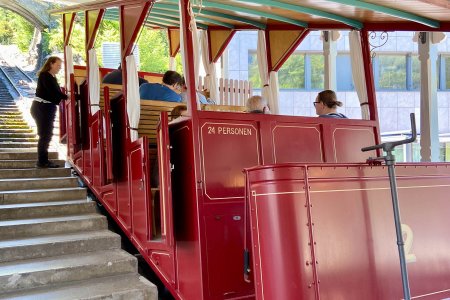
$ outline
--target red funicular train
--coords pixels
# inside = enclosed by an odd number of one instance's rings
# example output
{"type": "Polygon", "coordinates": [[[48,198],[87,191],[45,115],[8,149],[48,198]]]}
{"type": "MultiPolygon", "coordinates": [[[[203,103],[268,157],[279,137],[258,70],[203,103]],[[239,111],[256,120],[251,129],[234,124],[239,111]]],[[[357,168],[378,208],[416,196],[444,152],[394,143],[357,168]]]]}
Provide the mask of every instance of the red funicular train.
{"type": "MultiPolygon", "coordinates": [[[[59,10],[63,17],[65,46],[69,45],[75,14],[84,13],[88,67],[75,66],[68,88],[72,95],[64,104],[62,134],[68,145],[68,160],[176,299],[211,299],[346,299],[403,299],[402,282],[395,242],[395,232],[386,166],[365,164],[368,157],[383,154],[377,151],[361,152],[360,148],[381,143],[368,39],[369,31],[401,30],[422,31],[426,41],[429,32],[450,30],[450,8],[444,1],[196,1],[106,0],[59,10]],[[367,98],[359,101],[367,114],[365,119],[331,119],[242,113],[240,106],[200,105],[195,100],[195,56],[195,16],[208,34],[209,62],[216,61],[237,30],[260,30],[265,38],[267,59],[266,84],[311,30],[355,30],[361,56],[360,73],[367,98]],[[174,107],[173,103],[136,99],[135,72],[128,58],[132,53],[132,46],[143,26],[168,28],[170,53],[173,58],[181,47],[184,52],[184,72],[188,88],[188,116],[169,122],[168,112],[174,107]],[[101,20],[108,13],[120,21],[123,85],[101,85],[90,72],[97,68],[90,55],[101,20]],[[159,167],[159,186],[151,183],[151,174],[156,163],[159,167]],[[244,269],[244,251],[250,249],[250,260],[244,269]],[[140,106],[137,116],[130,111],[140,106]]],[[[402,226],[412,299],[442,299],[450,297],[449,211],[450,169],[443,163],[397,164],[398,187],[402,217],[402,226]]],[[[138,72],[154,83],[161,80],[161,75],[138,72]]],[[[110,70],[100,68],[100,77],[110,70]]]]}

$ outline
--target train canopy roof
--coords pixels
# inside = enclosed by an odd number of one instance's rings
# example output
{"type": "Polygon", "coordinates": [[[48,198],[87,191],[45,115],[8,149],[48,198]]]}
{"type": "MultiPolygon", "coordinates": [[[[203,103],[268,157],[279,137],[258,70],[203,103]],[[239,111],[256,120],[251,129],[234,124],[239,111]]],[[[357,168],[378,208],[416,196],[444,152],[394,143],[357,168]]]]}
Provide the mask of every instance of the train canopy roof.
{"type": "MultiPolygon", "coordinates": [[[[381,0],[362,1],[340,0],[285,0],[281,1],[267,0],[248,0],[244,1],[234,0],[191,0],[198,27],[204,29],[211,27],[215,28],[242,29],[289,28],[330,29],[350,29],[387,30],[436,31],[450,31],[450,2],[446,0],[415,0],[403,1],[381,0]]],[[[154,3],[146,22],[148,26],[165,28],[179,26],[179,13],[178,0],[161,0],[154,3]]],[[[122,1],[116,0],[102,0],[63,8],[51,12],[58,14],[84,11],[94,9],[107,8],[105,19],[118,20],[119,16],[117,7],[122,4],[128,5],[149,2],[149,0],[122,1]]]]}

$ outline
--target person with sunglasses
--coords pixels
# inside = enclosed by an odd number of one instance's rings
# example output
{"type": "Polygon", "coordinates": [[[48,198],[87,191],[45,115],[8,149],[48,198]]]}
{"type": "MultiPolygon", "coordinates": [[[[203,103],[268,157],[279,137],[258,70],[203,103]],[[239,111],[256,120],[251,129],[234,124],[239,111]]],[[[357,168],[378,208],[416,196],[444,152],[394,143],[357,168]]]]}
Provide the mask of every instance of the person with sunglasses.
{"type": "Polygon", "coordinates": [[[328,118],[339,118],[348,119],[345,115],[337,112],[337,108],[342,106],[342,102],[338,101],[337,97],[335,92],[331,90],[324,90],[318,94],[313,104],[315,108],[316,113],[319,117],[328,118]]]}

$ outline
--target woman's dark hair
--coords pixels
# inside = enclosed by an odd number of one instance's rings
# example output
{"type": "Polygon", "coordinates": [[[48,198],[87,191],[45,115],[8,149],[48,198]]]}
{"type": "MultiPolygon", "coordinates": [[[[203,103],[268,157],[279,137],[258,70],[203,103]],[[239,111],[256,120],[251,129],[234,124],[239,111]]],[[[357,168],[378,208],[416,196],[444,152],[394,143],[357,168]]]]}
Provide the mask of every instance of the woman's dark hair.
{"type": "Polygon", "coordinates": [[[174,71],[166,71],[164,75],[162,80],[163,82],[164,83],[171,86],[175,84],[181,84],[181,82],[182,78],[180,74],[174,71]]]}
{"type": "Polygon", "coordinates": [[[51,68],[51,65],[58,61],[62,61],[61,58],[60,58],[56,56],[52,56],[50,57],[49,57],[42,67],[38,72],[37,74],[38,76],[42,73],[48,72],[51,68]]]}
{"type": "Polygon", "coordinates": [[[337,98],[336,94],[334,91],[330,90],[325,90],[321,92],[318,95],[317,101],[324,103],[328,108],[335,108],[336,106],[340,107],[342,106],[342,102],[338,101],[337,98]]]}

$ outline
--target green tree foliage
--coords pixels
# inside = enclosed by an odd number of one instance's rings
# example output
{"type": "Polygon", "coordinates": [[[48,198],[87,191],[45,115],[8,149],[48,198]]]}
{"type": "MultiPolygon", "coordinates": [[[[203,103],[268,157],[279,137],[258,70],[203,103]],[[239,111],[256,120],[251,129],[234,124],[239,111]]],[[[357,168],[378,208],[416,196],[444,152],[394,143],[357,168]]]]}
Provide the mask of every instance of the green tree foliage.
{"type": "Polygon", "coordinates": [[[0,8],[0,44],[10,45],[13,44],[17,44],[19,49],[23,52],[27,52],[34,32],[34,26],[25,19],[19,15],[6,9],[0,8]]]}
{"type": "Polygon", "coordinates": [[[379,59],[379,89],[406,89],[406,57],[403,55],[380,55],[378,59],[379,59]]]}
{"type": "Polygon", "coordinates": [[[143,28],[140,35],[138,42],[139,47],[140,63],[140,69],[144,71],[150,72],[163,73],[168,70],[169,66],[169,48],[167,34],[166,30],[153,30],[149,28],[143,28]]]}
{"type": "MultiPolygon", "coordinates": [[[[73,31],[71,37],[70,44],[73,49],[74,62],[79,64],[86,60],[85,49],[85,38],[84,23],[81,19],[80,21],[75,21],[73,31]]],[[[62,53],[64,50],[63,35],[62,18],[58,18],[58,25],[51,29],[50,29],[48,33],[49,39],[48,48],[49,46],[49,53],[62,53]]]]}

